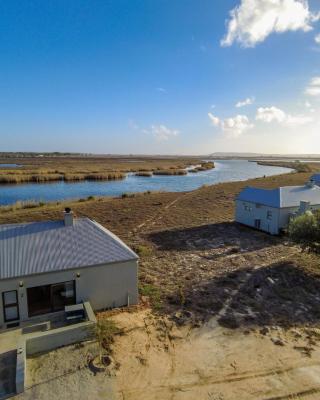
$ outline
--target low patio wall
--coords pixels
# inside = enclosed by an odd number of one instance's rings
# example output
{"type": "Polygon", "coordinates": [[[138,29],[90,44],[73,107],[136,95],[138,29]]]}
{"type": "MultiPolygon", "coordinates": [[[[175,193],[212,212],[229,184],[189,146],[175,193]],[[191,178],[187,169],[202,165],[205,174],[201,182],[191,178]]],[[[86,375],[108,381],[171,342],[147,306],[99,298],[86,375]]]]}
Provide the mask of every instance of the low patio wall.
{"type": "Polygon", "coordinates": [[[64,346],[83,341],[89,339],[93,334],[93,328],[96,323],[96,318],[89,302],[85,302],[84,306],[86,321],[79,323],[51,330],[47,331],[27,334],[22,336],[19,342],[17,352],[16,389],[17,393],[23,392],[25,388],[26,368],[26,360],[27,356],[37,354],[35,353],[47,352],[55,349],[64,346]]]}

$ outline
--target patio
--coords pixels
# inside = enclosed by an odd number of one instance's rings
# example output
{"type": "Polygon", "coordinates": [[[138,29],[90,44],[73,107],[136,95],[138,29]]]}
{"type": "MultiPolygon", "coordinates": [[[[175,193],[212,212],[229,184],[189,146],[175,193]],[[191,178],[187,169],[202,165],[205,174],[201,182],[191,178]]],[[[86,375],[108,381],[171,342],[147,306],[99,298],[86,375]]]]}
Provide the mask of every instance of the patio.
{"type": "Polygon", "coordinates": [[[89,303],[87,302],[82,305],[71,306],[69,310],[32,318],[24,322],[17,328],[0,331],[0,399],[2,400],[14,394],[22,392],[24,389],[26,373],[26,356],[49,351],[62,346],[83,341],[92,336],[92,329],[96,322],[95,316],[89,303]],[[75,314],[82,308],[78,306],[82,306],[84,318],[78,318],[75,314]]]}

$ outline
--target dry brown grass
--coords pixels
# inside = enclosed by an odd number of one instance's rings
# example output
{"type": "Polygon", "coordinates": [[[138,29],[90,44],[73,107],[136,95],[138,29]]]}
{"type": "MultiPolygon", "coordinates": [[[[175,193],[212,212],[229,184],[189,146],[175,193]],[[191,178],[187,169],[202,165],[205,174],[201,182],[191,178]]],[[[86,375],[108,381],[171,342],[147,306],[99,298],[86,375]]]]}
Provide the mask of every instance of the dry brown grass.
{"type": "Polygon", "coordinates": [[[280,260],[296,263],[308,273],[319,273],[319,259],[311,255],[300,254],[295,247],[284,245],[283,239],[275,238],[263,233],[240,227],[233,223],[234,215],[234,198],[244,186],[251,185],[266,188],[272,188],[282,185],[297,185],[305,183],[310,178],[310,173],[291,173],[278,176],[255,179],[243,182],[226,183],[203,187],[195,191],[183,193],[146,193],[120,198],[112,198],[104,197],[80,202],[78,201],[46,204],[32,208],[0,208],[0,223],[11,223],[24,221],[53,220],[62,218],[62,211],[66,206],[71,207],[77,217],[86,216],[97,221],[120,236],[123,240],[139,252],[141,258],[140,265],[140,282],[142,286],[149,285],[162,292],[164,310],[171,307],[181,307],[180,294],[185,293],[185,307],[190,310],[203,312],[212,306],[213,297],[206,294],[211,290],[207,282],[235,271],[254,266],[266,266],[280,260]],[[194,293],[193,288],[199,288],[194,293]]]}
{"type": "Polygon", "coordinates": [[[125,173],[130,172],[148,172],[165,170],[180,171],[192,164],[200,163],[199,159],[180,157],[171,158],[143,157],[70,157],[58,156],[60,157],[30,157],[20,158],[0,159],[0,164],[11,163],[23,166],[19,168],[0,168],[0,184],[14,184],[30,182],[44,182],[64,180],[69,181],[92,180],[106,180],[121,179],[125,177],[125,173]]]}

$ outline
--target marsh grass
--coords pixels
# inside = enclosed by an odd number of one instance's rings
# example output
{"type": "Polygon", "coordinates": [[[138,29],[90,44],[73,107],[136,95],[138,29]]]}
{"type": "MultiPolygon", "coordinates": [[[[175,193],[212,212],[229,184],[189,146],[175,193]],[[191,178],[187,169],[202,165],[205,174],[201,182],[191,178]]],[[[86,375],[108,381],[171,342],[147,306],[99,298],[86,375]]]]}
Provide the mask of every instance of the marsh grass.
{"type": "MultiPolygon", "coordinates": [[[[201,161],[189,158],[178,157],[174,158],[168,157],[168,158],[128,157],[74,156],[54,156],[38,157],[33,157],[11,157],[9,162],[21,165],[20,169],[12,168],[1,168],[0,173],[0,184],[40,183],[54,181],[115,180],[124,178],[128,172],[140,173],[141,172],[148,173],[139,176],[147,176],[154,171],[170,170],[177,171],[184,169],[188,166],[201,161]]],[[[3,156],[0,160],[0,164],[8,162],[8,158],[3,156]]],[[[175,174],[184,174],[178,172],[175,174]]]]}
{"type": "Polygon", "coordinates": [[[152,171],[140,171],[136,173],[135,172],[135,176],[146,177],[152,177],[153,173],[152,171]]]}
{"type": "Polygon", "coordinates": [[[158,170],[153,172],[154,175],[187,175],[187,171],[186,170],[176,169],[171,169],[167,170],[158,170]]]}

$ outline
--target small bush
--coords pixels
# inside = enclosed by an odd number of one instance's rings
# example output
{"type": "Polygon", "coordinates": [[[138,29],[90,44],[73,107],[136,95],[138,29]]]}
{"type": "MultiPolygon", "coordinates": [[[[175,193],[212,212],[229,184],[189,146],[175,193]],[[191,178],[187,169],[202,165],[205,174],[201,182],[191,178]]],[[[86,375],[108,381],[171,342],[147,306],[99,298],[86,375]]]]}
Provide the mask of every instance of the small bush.
{"type": "Polygon", "coordinates": [[[140,256],[150,256],[152,253],[152,248],[145,245],[138,245],[134,247],[134,251],[140,256]]]}
{"type": "Polygon", "coordinates": [[[156,310],[160,310],[162,307],[162,297],[160,289],[155,286],[151,284],[143,284],[139,285],[139,293],[143,296],[147,296],[149,299],[152,307],[156,310]]]}
{"type": "Polygon", "coordinates": [[[291,240],[302,246],[302,250],[307,250],[319,253],[320,251],[320,212],[316,211],[314,214],[307,212],[304,214],[294,218],[290,221],[288,229],[288,233],[291,240]]]}

